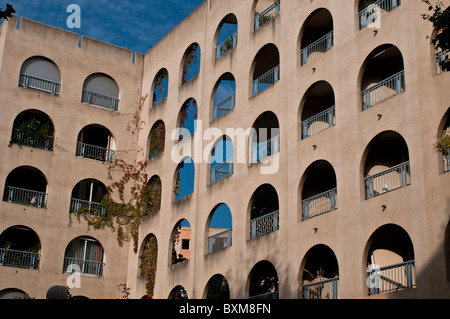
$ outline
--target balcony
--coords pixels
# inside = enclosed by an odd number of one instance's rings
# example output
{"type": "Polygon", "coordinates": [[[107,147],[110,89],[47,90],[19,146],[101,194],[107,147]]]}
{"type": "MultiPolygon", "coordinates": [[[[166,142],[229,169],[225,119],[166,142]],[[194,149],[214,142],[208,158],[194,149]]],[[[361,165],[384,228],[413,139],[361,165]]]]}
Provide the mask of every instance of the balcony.
{"type": "Polygon", "coordinates": [[[450,51],[442,52],[444,51],[440,51],[435,53],[436,69],[436,74],[438,75],[447,71],[447,69],[446,67],[441,65],[441,63],[450,61],[450,51]]]}
{"type": "Polygon", "coordinates": [[[235,32],[221,43],[217,45],[216,50],[216,59],[218,59],[237,46],[237,38],[238,34],[239,33],[235,32]]]}
{"type": "Polygon", "coordinates": [[[404,92],[405,90],[405,77],[404,70],[391,76],[371,87],[361,92],[363,111],[368,109],[391,98],[404,92]]]}
{"type": "Polygon", "coordinates": [[[302,213],[302,220],[306,220],[308,219],[337,209],[337,189],[335,188],[328,191],[311,197],[301,201],[302,213]]]}
{"type": "Polygon", "coordinates": [[[262,294],[251,296],[250,295],[249,299],[254,300],[275,300],[279,298],[279,292],[277,291],[273,291],[275,292],[270,292],[262,294]]]}
{"type": "Polygon", "coordinates": [[[83,90],[82,98],[82,102],[85,103],[98,106],[112,111],[118,111],[119,100],[118,98],[99,93],[87,90],[83,90]]]}
{"type": "Polygon", "coordinates": [[[279,211],[274,211],[263,216],[255,218],[250,221],[250,238],[253,239],[260,236],[273,232],[277,231],[279,228],[279,211]]]}
{"type": "Polygon", "coordinates": [[[336,123],[335,110],[335,106],[333,106],[309,118],[301,123],[302,140],[329,128],[335,125],[336,123]]]}
{"type": "Polygon", "coordinates": [[[89,159],[91,159],[99,161],[108,163],[112,163],[114,161],[115,155],[115,151],[110,149],[93,145],[83,143],[78,141],[77,146],[77,156],[89,159]]]}
{"type": "Polygon", "coordinates": [[[303,299],[338,299],[338,282],[339,278],[337,277],[335,278],[327,279],[307,284],[301,285],[303,295],[303,299]]]}
{"type": "Polygon", "coordinates": [[[71,201],[70,212],[75,214],[77,215],[81,213],[85,213],[90,216],[104,216],[105,214],[105,208],[99,203],[89,201],[85,200],[77,199],[72,198],[71,201]]]}
{"type": "Polygon", "coordinates": [[[12,133],[11,143],[28,146],[40,149],[51,151],[53,147],[54,136],[43,135],[36,133],[23,131],[19,129],[13,129],[13,135],[12,133]]]}
{"type": "Polygon", "coordinates": [[[253,146],[252,151],[252,163],[256,163],[264,160],[275,154],[279,153],[280,149],[280,135],[278,135],[265,141],[257,144],[258,145],[253,146]]]}
{"type": "Polygon", "coordinates": [[[104,251],[101,245],[96,239],[89,237],[78,237],[71,241],[66,248],[64,256],[63,269],[63,273],[78,273],[83,275],[94,276],[98,278],[103,278],[105,265],[104,260],[104,251]]]}
{"type": "Polygon", "coordinates": [[[234,171],[234,159],[232,158],[224,162],[225,163],[220,163],[215,166],[210,168],[210,184],[212,184],[222,179],[232,175],[234,171]]]}
{"type": "Polygon", "coordinates": [[[64,266],[63,266],[67,273],[73,273],[71,272],[79,273],[83,275],[94,276],[100,278],[104,278],[104,271],[105,263],[97,261],[75,258],[65,257],[64,260],[64,266]]]}
{"type": "Polygon", "coordinates": [[[24,74],[21,73],[19,79],[19,86],[26,88],[29,88],[49,93],[52,95],[59,95],[60,93],[60,83],[40,78],[35,76],[24,74]]]}
{"type": "Polygon", "coordinates": [[[366,7],[361,10],[358,14],[359,22],[359,26],[360,30],[361,30],[370,25],[376,22],[378,22],[382,14],[392,11],[402,4],[400,0],[382,0],[374,1],[372,0],[373,3],[366,5],[367,1],[360,1],[360,10],[362,5],[366,7]]]}
{"type": "Polygon", "coordinates": [[[265,90],[272,86],[279,81],[280,77],[280,66],[278,65],[253,81],[252,89],[253,95],[254,96],[255,96],[265,90]]]}
{"type": "Polygon", "coordinates": [[[236,99],[235,93],[217,104],[213,106],[213,120],[215,120],[229,112],[235,108],[235,97],[236,99]]]}
{"type": "Polygon", "coordinates": [[[328,51],[333,47],[334,43],[334,35],[333,31],[331,31],[303,49],[301,51],[301,65],[305,65],[309,62],[313,61],[324,53],[328,51]]]}
{"type": "Polygon", "coordinates": [[[113,111],[117,111],[119,102],[119,88],[117,84],[113,78],[106,74],[100,73],[94,73],[87,77],[83,85],[81,102],[101,107],[102,108],[113,111]]]}
{"type": "Polygon", "coordinates": [[[40,257],[40,253],[31,252],[0,248],[0,265],[31,269],[35,269],[35,270],[39,269],[40,257]]]}
{"type": "Polygon", "coordinates": [[[444,172],[449,172],[450,170],[450,145],[449,148],[448,146],[443,154],[444,170],[444,172]]]}
{"type": "Polygon", "coordinates": [[[40,241],[36,233],[28,227],[18,225],[16,226],[10,227],[3,231],[0,236],[0,266],[6,266],[37,270],[39,269],[41,254],[40,255],[41,246],[40,241]]]}
{"type": "Polygon", "coordinates": [[[48,93],[55,96],[60,96],[61,80],[59,70],[55,63],[47,58],[39,56],[35,56],[28,59],[22,64],[19,75],[19,85],[20,87],[32,89],[48,93]]]}
{"type": "Polygon", "coordinates": [[[365,188],[365,195],[366,199],[369,199],[397,189],[405,187],[411,184],[410,165],[409,161],[404,163],[400,164],[376,174],[368,176],[364,178],[365,188]]]}
{"type": "Polygon", "coordinates": [[[262,26],[270,21],[279,15],[280,7],[280,1],[275,1],[275,2],[260,13],[256,14],[254,20],[254,31],[255,31],[259,30],[262,26]]]}
{"type": "Polygon", "coordinates": [[[7,196],[6,201],[9,202],[41,208],[45,208],[47,204],[47,193],[26,189],[11,186],[7,186],[7,196]]]}
{"type": "Polygon", "coordinates": [[[208,252],[211,253],[230,247],[231,247],[232,243],[232,239],[231,237],[232,231],[233,230],[230,229],[223,231],[208,237],[208,252]]]}
{"type": "Polygon", "coordinates": [[[415,260],[404,262],[387,266],[368,268],[372,270],[368,274],[367,282],[369,283],[369,295],[373,295],[397,291],[416,287],[415,278],[415,260]]]}

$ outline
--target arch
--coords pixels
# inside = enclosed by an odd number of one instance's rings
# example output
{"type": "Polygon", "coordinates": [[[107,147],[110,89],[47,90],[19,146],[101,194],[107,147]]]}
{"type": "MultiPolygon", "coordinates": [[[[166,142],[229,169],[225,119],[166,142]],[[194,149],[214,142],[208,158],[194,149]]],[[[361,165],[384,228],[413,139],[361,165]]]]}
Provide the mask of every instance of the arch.
{"type": "Polygon", "coordinates": [[[157,213],[161,208],[162,192],[162,183],[160,177],[157,175],[153,175],[149,180],[143,193],[143,198],[145,202],[147,210],[149,214],[153,213],[157,213]]]}
{"type": "Polygon", "coordinates": [[[101,182],[92,178],[84,179],[77,183],[72,190],[70,212],[75,214],[84,213],[84,214],[96,216],[105,214],[105,210],[102,204],[103,199],[108,193],[107,187],[101,182]]]}
{"type": "Polygon", "coordinates": [[[21,67],[19,79],[19,86],[49,93],[52,95],[60,95],[61,79],[60,72],[56,64],[48,58],[41,56],[33,56],[24,61],[21,67]]]}
{"type": "Polygon", "coordinates": [[[404,62],[402,53],[395,45],[389,44],[383,44],[374,49],[367,57],[363,63],[360,72],[358,85],[361,91],[361,95],[362,111],[366,110],[376,105],[392,98],[402,93],[406,90],[405,79],[404,62]]]}
{"type": "Polygon", "coordinates": [[[88,236],[80,236],[73,239],[66,247],[64,255],[63,269],[63,273],[79,273],[83,275],[91,276],[99,278],[103,278],[105,265],[105,252],[100,242],[95,238],[88,236]]]}
{"type": "Polygon", "coordinates": [[[193,161],[190,157],[185,157],[178,165],[175,174],[173,191],[174,195],[174,200],[175,202],[183,198],[184,198],[193,193],[194,189],[195,171],[195,165],[193,161]]]}
{"type": "Polygon", "coordinates": [[[38,270],[40,265],[41,251],[41,243],[40,239],[34,230],[29,227],[21,225],[15,225],[4,230],[0,235],[0,265],[24,268],[38,270]]]}
{"type": "Polygon", "coordinates": [[[232,216],[230,208],[226,204],[222,203],[217,205],[216,205],[209,215],[206,229],[207,247],[207,252],[212,253],[232,246],[232,216]]]}
{"type": "Polygon", "coordinates": [[[148,157],[151,159],[163,153],[165,149],[165,140],[166,128],[164,122],[161,120],[157,120],[153,125],[150,131],[148,140],[149,150],[148,148],[149,153],[148,157]]]}
{"type": "Polygon", "coordinates": [[[363,263],[364,267],[364,272],[368,274],[366,282],[369,295],[384,293],[415,287],[415,271],[414,250],[412,242],[407,232],[400,226],[393,224],[386,224],[381,226],[372,233],[366,244],[363,263]]]}
{"type": "Polygon", "coordinates": [[[230,298],[230,292],[228,283],[226,279],[223,275],[219,274],[216,274],[210,278],[205,288],[204,294],[204,298],[206,299],[213,300],[229,300],[230,298]]]}
{"type": "Polygon", "coordinates": [[[115,140],[110,130],[102,125],[98,124],[91,124],[84,127],[78,134],[77,141],[76,156],[89,159],[110,163],[114,161],[116,145],[115,144],[115,140]]]}
{"type": "Polygon", "coordinates": [[[448,108],[439,125],[437,135],[437,140],[434,147],[437,152],[442,160],[439,160],[441,169],[439,169],[445,173],[450,171],[450,108],[448,108]]]}
{"type": "Polygon", "coordinates": [[[110,110],[114,111],[118,111],[119,101],[119,88],[115,80],[110,76],[106,74],[102,73],[95,73],[88,76],[83,83],[82,102],[93,105],[110,110]]]}
{"type": "Polygon", "coordinates": [[[192,43],[186,50],[183,56],[181,63],[181,84],[184,84],[188,82],[198,75],[200,71],[201,55],[201,51],[200,47],[198,43],[192,43]]]}
{"type": "Polygon", "coordinates": [[[0,299],[31,299],[29,295],[22,290],[15,288],[8,288],[0,291],[0,299]]]}
{"type": "Polygon", "coordinates": [[[300,104],[299,110],[300,132],[300,139],[305,139],[324,130],[336,125],[335,94],[332,86],[327,81],[318,81],[310,86],[304,95],[300,104]]]}
{"type": "Polygon", "coordinates": [[[325,8],[320,8],[312,12],[305,21],[300,33],[300,43],[301,65],[304,65],[318,58],[326,52],[332,49],[334,45],[334,33],[333,18],[329,10],[325,8]]]}
{"type": "Polygon", "coordinates": [[[222,179],[232,175],[234,171],[234,150],[233,143],[232,139],[228,136],[224,135],[217,140],[212,148],[209,161],[210,165],[210,185],[222,179]]]}
{"type": "Polygon", "coordinates": [[[212,120],[215,120],[231,111],[235,108],[236,96],[236,84],[234,76],[231,73],[227,72],[220,77],[215,86],[213,90],[212,99],[213,110],[212,115],[212,120]]]}
{"type": "Polygon", "coordinates": [[[266,111],[259,116],[252,125],[252,129],[249,136],[250,146],[250,163],[256,163],[280,152],[280,132],[278,119],[274,112],[266,111]]]}
{"type": "Polygon", "coordinates": [[[145,297],[149,299],[153,298],[157,267],[158,251],[158,244],[156,236],[153,234],[148,234],[144,239],[141,246],[139,256],[139,262],[140,260],[139,269],[140,276],[145,276],[147,279],[146,289],[146,293],[145,297]]]}
{"type": "Polygon", "coordinates": [[[47,204],[47,180],[43,173],[37,168],[30,166],[20,166],[11,171],[6,178],[3,200],[9,202],[41,208],[45,208],[47,204]]]}
{"type": "Polygon", "coordinates": [[[364,177],[365,199],[369,199],[397,189],[405,187],[411,184],[411,177],[408,146],[406,142],[400,134],[394,131],[385,131],[380,133],[370,141],[363,154],[361,172],[364,177]]]}
{"type": "Polygon", "coordinates": [[[266,260],[264,260],[257,263],[252,269],[248,277],[247,283],[249,298],[252,299],[278,299],[279,283],[277,272],[273,264],[266,260]]]}
{"type": "Polygon", "coordinates": [[[277,193],[274,187],[269,184],[263,184],[255,190],[250,200],[249,207],[250,230],[249,233],[251,239],[279,230],[279,201],[277,193]]]}
{"type": "Polygon", "coordinates": [[[198,107],[197,101],[193,98],[188,98],[183,104],[178,114],[177,125],[179,129],[179,140],[181,140],[188,136],[193,134],[197,130],[198,107]]]}
{"type": "Polygon", "coordinates": [[[309,249],[302,261],[299,275],[300,285],[300,297],[304,299],[338,299],[338,290],[339,268],[336,256],[332,250],[327,245],[319,244],[309,249]]]}
{"type": "Polygon", "coordinates": [[[250,77],[252,80],[252,96],[255,96],[260,93],[277,83],[280,79],[280,57],[278,49],[276,45],[271,43],[265,45],[259,50],[254,59],[252,64],[250,77]]]}
{"type": "Polygon", "coordinates": [[[182,219],[177,222],[172,231],[171,235],[170,244],[169,246],[171,250],[169,255],[170,257],[170,265],[181,263],[187,261],[191,258],[192,245],[192,232],[190,222],[186,219],[182,219]]]}
{"type": "Polygon", "coordinates": [[[328,162],[324,160],[318,160],[311,164],[304,173],[301,180],[300,195],[301,201],[300,206],[301,208],[302,220],[306,220],[313,217],[330,212],[337,209],[337,181],[335,172],[333,166],[328,162]]]}
{"type": "Polygon", "coordinates": [[[168,95],[169,74],[166,68],[161,68],[158,72],[155,77],[152,87],[152,101],[153,105],[156,105],[160,103],[165,101],[168,95]]]}
{"type": "Polygon", "coordinates": [[[168,299],[188,299],[188,295],[187,292],[183,286],[179,285],[178,285],[174,287],[169,294],[168,299]]]}
{"type": "Polygon", "coordinates": [[[224,55],[237,46],[238,32],[238,24],[236,16],[234,14],[230,13],[223,18],[219,24],[214,37],[215,43],[215,58],[218,59],[224,55]]]}
{"type": "Polygon", "coordinates": [[[54,131],[55,131],[53,123],[49,116],[45,113],[39,110],[33,109],[28,109],[18,114],[14,120],[10,143],[11,144],[17,144],[50,151],[53,151],[54,135],[54,131]]]}

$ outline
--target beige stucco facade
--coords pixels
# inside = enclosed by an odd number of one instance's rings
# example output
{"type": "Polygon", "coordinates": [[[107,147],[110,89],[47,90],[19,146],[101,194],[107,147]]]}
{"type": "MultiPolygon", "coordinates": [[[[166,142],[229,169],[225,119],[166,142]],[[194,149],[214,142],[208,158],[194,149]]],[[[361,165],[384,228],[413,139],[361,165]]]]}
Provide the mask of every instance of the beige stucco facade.
{"type": "MultiPolygon", "coordinates": [[[[279,299],[302,298],[305,265],[319,254],[310,255],[310,251],[333,252],[339,298],[450,298],[449,256],[450,172],[445,172],[442,155],[432,148],[449,121],[450,72],[436,73],[435,53],[428,38],[433,35],[432,26],[420,17],[427,7],[419,1],[404,0],[396,9],[381,15],[379,28],[359,28],[358,0],[281,1],[278,15],[255,31],[254,26],[255,9],[269,7],[273,1],[207,0],[144,55],[24,19],[11,18],[1,26],[0,75],[3,95],[0,145],[3,155],[0,161],[0,178],[3,190],[8,175],[17,167],[32,166],[40,170],[47,180],[48,207],[42,208],[0,201],[0,234],[10,227],[18,225],[29,227],[38,235],[41,245],[39,270],[0,265],[0,291],[18,289],[35,298],[44,298],[49,286],[66,284],[67,274],[63,273],[64,252],[70,241],[80,236],[94,237],[103,246],[105,268],[103,277],[81,276],[81,288],[70,289],[72,295],[94,298],[120,298],[119,284],[126,283],[132,298],[141,298],[145,293],[145,279],[139,275],[139,256],[133,252],[132,244],[118,247],[115,233],[108,230],[88,230],[85,222],[69,224],[70,197],[74,186],[83,179],[94,178],[108,186],[107,172],[103,162],[76,156],[77,136],[86,125],[99,124],[110,130],[117,151],[128,150],[127,160],[149,158],[134,151],[138,147],[148,150],[150,130],[156,121],[163,120],[166,129],[165,151],[148,161],[147,174],[160,176],[162,186],[161,209],[145,220],[140,230],[140,242],[149,234],[156,236],[158,247],[155,298],[166,299],[174,287],[182,285],[190,298],[205,298],[209,279],[219,273],[227,280],[231,298],[249,298],[252,267],[263,261],[269,262],[277,272],[279,299]],[[180,143],[171,138],[181,106],[190,98],[194,98],[198,106],[198,128],[188,139],[202,141],[201,155],[221,135],[205,136],[209,128],[217,128],[225,136],[227,128],[248,130],[265,111],[275,115],[280,138],[279,150],[264,163],[251,163],[251,142],[247,135],[244,148],[234,141],[234,169],[232,175],[210,184],[210,165],[196,156],[194,190],[186,197],[174,202],[173,189],[178,162],[172,160],[172,150],[180,143]],[[402,91],[362,112],[361,84],[367,82],[365,71],[370,59],[381,55],[380,66],[386,60],[400,58],[404,72],[402,91]],[[55,140],[52,152],[10,143],[14,120],[19,113],[28,109],[38,109],[49,116],[55,128],[55,140]],[[368,296],[366,271],[371,252],[379,264],[414,261],[414,288],[368,296]],[[323,92],[309,90],[320,81],[326,81],[332,89],[335,108],[334,126],[302,139],[302,114],[309,97],[323,92]],[[18,86],[20,69],[26,59],[42,55],[55,63],[61,75],[61,92],[57,96],[18,86]],[[250,222],[253,193],[263,184],[269,184],[275,189],[278,202],[278,225],[275,231],[253,238],[250,222]],[[405,149],[402,160],[409,162],[406,186],[366,199],[364,176],[388,169],[392,150],[405,149]],[[120,91],[119,111],[111,111],[80,102],[84,79],[99,71],[114,79],[120,91]],[[336,204],[331,211],[306,219],[302,218],[302,201],[314,191],[306,189],[322,183],[307,178],[311,169],[319,175],[322,167],[336,189],[336,204]],[[302,38],[320,24],[321,15],[311,21],[307,18],[319,9],[332,15],[333,45],[317,58],[302,65],[302,38]],[[209,224],[214,207],[221,203],[228,205],[232,216],[232,246],[213,253],[208,252],[209,224]],[[152,94],[156,75],[164,67],[168,72],[168,94],[164,101],[155,105],[148,98],[142,112],[143,129],[137,138],[125,129],[132,117],[133,105],[140,95],[152,94]],[[218,81],[225,72],[233,75],[236,85],[234,110],[212,121],[214,93],[218,81]],[[174,227],[181,219],[187,219],[191,225],[190,257],[188,261],[172,265],[170,245],[174,227]],[[221,21],[231,13],[236,17],[238,33],[237,45],[217,60],[215,49],[221,21]],[[196,42],[201,49],[200,72],[187,83],[181,83],[182,59],[187,47],[196,42]],[[271,64],[274,59],[279,61],[279,79],[271,86],[254,96],[252,82],[262,64],[271,64]],[[376,231],[389,227],[395,224],[393,238],[385,238],[376,231]],[[243,153],[246,162],[236,162],[243,153]],[[274,168],[266,175],[267,164],[274,168]],[[386,140],[395,145],[383,147],[386,140]]],[[[367,71],[376,72],[378,65],[367,71]]]]}

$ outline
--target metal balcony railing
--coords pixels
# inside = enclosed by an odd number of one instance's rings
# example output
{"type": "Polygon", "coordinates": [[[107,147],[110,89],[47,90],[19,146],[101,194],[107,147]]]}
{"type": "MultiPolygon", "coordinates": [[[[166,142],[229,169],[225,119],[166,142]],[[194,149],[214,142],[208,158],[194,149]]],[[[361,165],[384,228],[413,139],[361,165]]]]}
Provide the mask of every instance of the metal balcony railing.
{"type": "Polygon", "coordinates": [[[105,263],[103,262],[80,259],[68,257],[65,257],[64,260],[63,273],[69,273],[72,271],[79,272],[80,274],[102,278],[104,277],[104,273],[105,263]]]}
{"type": "Polygon", "coordinates": [[[443,154],[444,170],[444,172],[449,172],[450,170],[450,146],[448,146],[443,154]]]}
{"type": "Polygon", "coordinates": [[[404,163],[397,165],[389,169],[373,175],[364,178],[365,188],[365,194],[366,200],[383,194],[390,191],[405,187],[411,184],[410,164],[409,161],[404,163]]]}
{"type": "Polygon", "coordinates": [[[450,61],[450,51],[440,51],[435,53],[436,67],[436,74],[438,75],[442,73],[447,71],[447,68],[442,66],[440,63],[443,62],[450,61]]]}
{"type": "Polygon", "coordinates": [[[335,32],[331,31],[303,49],[301,51],[301,65],[304,65],[312,61],[317,58],[324,53],[328,51],[333,47],[334,43],[334,33],[335,32]]]}
{"type": "Polygon", "coordinates": [[[233,230],[229,229],[227,230],[226,230],[208,237],[208,249],[209,253],[212,253],[232,246],[232,240],[231,236],[233,230]]]}
{"type": "Polygon", "coordinates": [[[254,31],[256,31],[262,27],[265,24],[279,15],[280,5],[280,1],[276,1],[270,6],[262,12],[255,16],[254,21],[254,31]]]}
{"type": "Polygon", "coordinates": [[[22,130],[18,129],[13,129],[12,137],[11,139],[11,143],[28,146],[32,147],[46,150],[50,151],[53,150],[53,145],[54,137],[40,134],[32,132],[26,132],[22,130]]]}
{"type": "Polygon", "coordinates": [[[110,149],[105,148],[93,145],[86,144],[81,142],[78,142],[77,147],[77,151],[76,155],[85,158],[87,158],[108,163],[112,163],[114,160],[115,155],[115,151],[110,149]]]}
{"type": "Polygon", "coordinates": [[[213,107],[213,121],[229,112],[235,108],[235,94],[234,94],[224,100],[213,107]]]}
{"type": "Polygon", "coordinates": [[[334,278],[328,279],[301,285],[302,286],[303,294],[303,299],[338,299],[338,282],[339,278],[338,277],[334,278]]]}
{"type": "Polygon", "coordinates": [[[53,95],[59,95],[60,93],[60,83],[25,74],[21,73],[19,79],[19,86],[21,86],[25,88],[29,88],[49,93],[53,95]]]}
{"type": "Polygon", "coordinates": [[[216,59],[218,59],[232,49],[237,46],[237,38],[238,34],[237,32],[233,34],[221,43],[216,47],[216,59]]]}
{"type": "Polygon", "coordinates": [[[273,291],[275,292],[270,292],[262,294],[251,296],[250,295],[249,299],[268,300],[278,299],[279,294],[278,291],[273,291]]]}
{"type": "Polygon", "coordinates": [[[337,189],[335,188],[333,189],[319,194],[306,199],[301,201],[302,213],[302,219],[305,220],[337,209],[337,189]]]}
{"type": "Polygon", "coordinates": [[[268,233],[277,231],[279,228],[279,211],[275,211],[266,215],[250,220],[250,236],[252,239],[257,237],[268,233]]]}
{"type": "Polygon", "coordinates": [[[381,16],[385,12],[389,12],[395,9],[401,5],[401,0],[378,0],[368,6],[364,9],[360,11],[358,15],[359,19],[360,30],[377,21],[381,16]]]}
{"type": "Polygon", "coordinates": [[[279,81],[280,77],[280,66],[278,65],[253,81],[253,87],[252,92],[254,97],[255,96],[268,88],[272,86],[279,81]]]}
{"type": "Polygon", "coordinates": [[[105,208],[99,203],[78,199],[72,198],[71,201],[70,212],[75,214],[84,213],[91,216],[104,216],[105,214],[105,208]]]}
{"type": "Polygon", "coordinates": [[[280,149],[280,135],[278,135],[266,141],[253,146],[252,151],[252,163],[256,163],[261,161],[269,157],[278,153],[279,153],[280,149]]]}
{"type": "Polygon", "coordinates": [[[369,273],[367,281],[369,289],[368,293],[371,295],[390,292],[416,287],[415,278],[415,260],[409,261],[392,265],[383,267],[373,267],[369,273]]]}
{"type": "Polygon", "coordinates": [[[82,102],[85,103],[94,105],[99,106],[106,109],[114,111],[118,111],[119,99],[115,97],[110,96],[86,90],[83,90],[82,97],[82,102]]]}
{"type": "Polygon", "coordinates": [[[233,174],[234,169],[234,165],[233,158],[231,158],[223,163],[219,164],[216,166],[211,168],[210,171],[210,184],[212,184],[218,181],[219,180],[229,176],[233,174]]]}
{"type": "Polygon", "coordinates": [[[35,252],[24,251],[14,250],[10,249],[0,248],[0,265],[18,267],[22,268],[35,269],[35,270],[39,269],[40,258],[40,254],[35,252]]]}
{"type": "Polygon", "coordinates": [[[7,186],[7,192],[6,201],[9,202],[25,205],[41,208],[45,208],[47,203],[47,194],[44,192],[35,191],[11,186],[7,186]]]}
{"type": "Polygon", "coordinates": [[[406,88],[405,87],[405,75],[404,71],[400,71],[371,87],[361,92],[362,102],[362,107],[363,111],[373,106],[391,98],[404,92],[406,88]]]}
{"type": "Polygon", "coordinates": [[[302,139],[305,139],[312,135],[331,127],[336,124],[335,115],[335,106],[333,106],[309,118],[301,123],[302,139]]]}

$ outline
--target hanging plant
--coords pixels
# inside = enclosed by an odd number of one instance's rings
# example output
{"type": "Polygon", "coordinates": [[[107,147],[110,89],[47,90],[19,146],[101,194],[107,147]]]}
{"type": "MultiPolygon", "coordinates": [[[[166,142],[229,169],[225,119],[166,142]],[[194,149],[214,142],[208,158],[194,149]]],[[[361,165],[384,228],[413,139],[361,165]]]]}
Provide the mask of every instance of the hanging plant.
{"type": "Polygon", "coordinates": [[[150,134],[149,157],[152,158],[164,152],[165,142],[165,127],[164,125],[161,121],[157,126],[152,129],[150,133],[150,134]]]}
{"type": "Polygon", "coordinates": [[[150,236],[145,242],[144,245],[143,250],[140,256],[139,255],[140,261],[140,276],[146,276],[147,281],[146,282],[146,297],[150,299],[153,298],[157,266],[157,254],[158,248],[156,239],[154,236],[150,236]]]}

